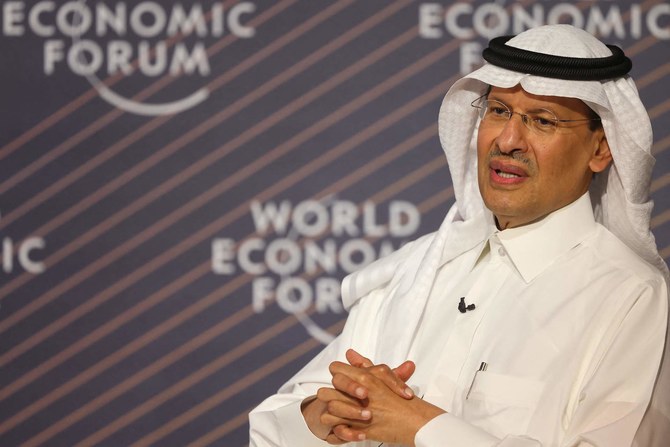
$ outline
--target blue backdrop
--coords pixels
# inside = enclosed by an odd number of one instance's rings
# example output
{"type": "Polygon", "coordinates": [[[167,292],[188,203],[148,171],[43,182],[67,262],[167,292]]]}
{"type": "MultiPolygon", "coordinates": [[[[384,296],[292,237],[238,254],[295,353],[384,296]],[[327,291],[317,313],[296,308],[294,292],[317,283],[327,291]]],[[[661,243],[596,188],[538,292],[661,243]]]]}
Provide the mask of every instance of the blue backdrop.
{"type": "Polygon", "coordinates": [[[662,256],[670,257],[670,112],[670,1],[460,1],[420,2],[407,0],[273,1],[78,1],[0,1],[0,401],[0,445],[125,445],[213,445],[241,447],[248,443],[247,412],[284,382],[341,328],[345,315],[340,307],[338,284],[344,275],[425,232],[435,231],[453,200],[450,177],[437,137],[437,115],[440,99],[455,79],[481,64],[480,51],[490,38],[546,23],[573,23],[624,49],[634,62],[633,74],[653,122],[657,162],[651,193],[656,204],[652,224],[662,256]]]}

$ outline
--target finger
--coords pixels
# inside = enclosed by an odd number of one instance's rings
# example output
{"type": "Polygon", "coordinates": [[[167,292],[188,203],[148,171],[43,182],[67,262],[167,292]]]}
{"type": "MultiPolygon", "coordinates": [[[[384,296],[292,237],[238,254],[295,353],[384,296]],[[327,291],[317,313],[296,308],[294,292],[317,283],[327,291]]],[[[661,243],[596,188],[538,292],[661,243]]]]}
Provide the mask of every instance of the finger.
{"type": "Polygon", "coordinates": [[[333,377],[336,374],[343,374],[362,385],[365,386],[365,380],[370,378],[370,375],[366,368],[361,368],[350,365],[349,364],[337,361],[332,361],[329,366],[329,371],[333,377]]]}
{"type": "Polygon", "coordinates": [[[364,367],[364,368],[373,366],[372,361],[363,356],[353,349],[348,349],[345,355],[348,362],[353,366],[360,367],[364,367]]]}
{"type": "Polygon", "coordinates": [[[338,425],[345,425],[353,427],[356,426],[361,426],[369,423],[369,421],[363,421],[351,419],[340,418],[329,413],[325,413],[320,417],[320,421],[323,425],[331,428],[338,425]]]}
{"type": "MultiPolygon", "coordinates": [[[[402,383],[396,382],[392,385],[390,381],[386,384],[403,397],[408,398],[412,398],[414,394],[411,388],[407,387],[405,383],[413,374],[416,368],[414,362],[408,360],[404,362],[399,366],[392,370],[402,383]]],[[[346,353],[346,357],[348,361],[352,366],[363,367],[370,367],[374,366],[371,361],[353,349],[349,349],[346,353]]]]}
{"type": "Polygon", "coordinates": [[[397,367],[393,369],[394,373],[398,376],[399,379],[405,382],[412,376],[415,371],[416,367],[414,362],[407,360],[397,367]]]}
{"type": "Polygon", "coordinates": [[[396,394],[402,397],[409,399],[413,397],[414,395],[413,391],[406,385],[404,381],[399,378],[394,371],[390,369],[387,365],[377,365],[368,369],[373,375],[379,379],[396,394]]]}
{"type": "Polygon", "coordinates": [[[344,419],[352,420],[367,421],[371,419],[371,411],[367,408],[362,407],[358,405],[353,405],[347,402],[336,400],[328,402],[326,409],[326,413],[339,418],[344,419]]]}
{"type": "Polygon", "coordinates": [[[350,442],[339,438],[331,431],[327,436],[325,439],[326,442],[332,445],[339,445],[344,444],[350,442]]]}
{"type": "Polygon", "coordinates": [[[333,427],[337,425],[350,425],[354,422],[353,420],[345,419],[338,417],[327,412],[324,412],[320,417],[320,422],[324,425],[329,427],[333,427]]]}
{"type": "Polygon", "coordinates": [[[335,389],[326,387],[322,387],[317,390],[316,396],[318,400],[326,404],[332,401],[337,400],[341,401],[346,402],[355,406],[362,407],[361,401],[346,394],[345,393],[335,389]]]}
{"type": "Polygon", "coordinates": [[[362,441],[366,439],[366,434],[361,430],[356,429],[350,426],[344,425],[337,425],[332,429],[333,434],[338,438],[349,442],[353,442],[362,441]]]}
{"type": "Polygon", "coordinates": [[[343,374],[337,373],[333,375],[332,381],[331,381],[336,390],[340,391],[352,397],[359,399],[363,399],[367,398],[368,394],[368,390],[363,386],[354,380],[343,374]]]}

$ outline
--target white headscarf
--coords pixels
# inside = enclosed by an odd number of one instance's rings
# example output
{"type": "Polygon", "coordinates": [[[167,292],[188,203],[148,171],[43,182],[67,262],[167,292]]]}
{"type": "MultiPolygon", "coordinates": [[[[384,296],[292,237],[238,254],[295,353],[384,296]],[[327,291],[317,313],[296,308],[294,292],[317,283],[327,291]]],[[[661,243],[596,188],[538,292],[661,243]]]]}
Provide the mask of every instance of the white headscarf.
{"type": "MultiPolygon", "coordinates": [[[[402,361],[414,336],[431,286],[445,255],[471,247],[458,235],[464,233],[457,227],[470,227],[474,219],[484,208],[477,181],[476,132],[478,113],[469,103],[485,93],[489,86],[508,88],[519,85],[530,94],[576,98],[582,100],[600,116],[613,158],[613,165],[591,183],[590,193],[596,219],[645,260],[654,266],[668,278],[668,268],[658,252],[649,226],[653,204],[648,197],[654,160],[651,154],[652,136],[651,123],[632,79],[627,76],[605,81],[571,81],[525,74],[487,64],[455,83],[445,96],[439,115],[439,135],[449,163],[456,200],[438,231],[346,278],[343,282],[342,293],[346,308],[375,288],[395,282],[400,286],[391,306],[404,311],[389,313],[401,316],[403,321],[388,321],[386,325],[390,330],[381,336],[392,339],[390,351],[381,346],[376,355],[386,361],[402,361]]],[[[509,40],[507,45],[540,53],[569,57],[594,58],[612,56],[611,50],[589,33],[568,25],[549,25],[528,30],[509,40]]],[[[650,407],[636,436],[635,446],[666,446],[670,437],[670,368],[668,364],[670,343],[666,342],[666,351],[650,407]]]]}
{"type": "MultiPolygon", "coordinates": [[[[591,186],[591,197],[595,207],[596,219],[642,257],[667,275],[667,266],[658,253],[649,224],[653,205],[649,198],[649,190],[654,159],[651,154],[652,130],[650,121],[632,80],[629,76],[607,81],[572,81],[528,75],[488,64],[456,82],[444,98],[438,121],[440,139],[448,159],[459,213],[464,220],[469,218],[475,210],[484,206],[476,182],[476,151],[469,150],[477,121],[477,110],[467,110],[470,103],[485,92],[489,85],[506,88],[518,85],[531,94],[577,98],[589,105],[601,118],[613,158],[613,165],[608,174],[597,179],[591,186]]],[[[606,57],[613,54],[604,44],[587,32],[569,25],[549,25],[526,31],[508,41],[507,45],[527,50],[553,55],[586,58],[606,57]]]]}

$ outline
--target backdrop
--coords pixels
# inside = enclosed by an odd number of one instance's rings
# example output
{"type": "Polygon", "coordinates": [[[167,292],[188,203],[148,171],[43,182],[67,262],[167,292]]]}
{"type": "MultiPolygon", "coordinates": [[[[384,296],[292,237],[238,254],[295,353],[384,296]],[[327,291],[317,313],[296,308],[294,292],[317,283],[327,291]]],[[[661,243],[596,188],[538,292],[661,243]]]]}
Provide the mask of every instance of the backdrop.
{"type": "Polygon", "coordinates": [[[451,183],[436,131],[439,101],[456,78],[481,64],[480,51],[490,38],[546,23],[573,23],[624,49],[634,62],[633,75],[653,121],[657,162],[651,193],[656,204],[652,224],[662,256],[670,257],[670,90],[670,1],[459,1],[421,2],[405,0],[275,1],[2,1],[0,6],[0,446],[207,445],[242,447],[248,443],[247,412],[278,387],[340,330],[345,316],[339,303],[339,281],[346,274],[423,233],[435,230],[453,201],[451,183]]]}

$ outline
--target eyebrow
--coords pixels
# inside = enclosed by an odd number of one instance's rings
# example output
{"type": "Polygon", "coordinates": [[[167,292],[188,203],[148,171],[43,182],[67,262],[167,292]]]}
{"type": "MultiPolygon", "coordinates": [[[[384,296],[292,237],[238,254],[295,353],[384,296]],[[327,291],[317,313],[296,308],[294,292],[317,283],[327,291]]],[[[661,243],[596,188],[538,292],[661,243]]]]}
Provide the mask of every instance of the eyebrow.
{"type": "MultiPolygon", "coordinates": [[[[537,107],[525,110],[526,113],[536,113],[542,111],[548,111],[552,113],[557,116],[557,111],[550,107],[547,106],[543,107],[539,106],[537,107]]],[[[495,94],[488,94],[487,99],[498,101],[506,106],[511,110],[514,110],[513,107],[501,99],[495,96],[495,94]]]]}

